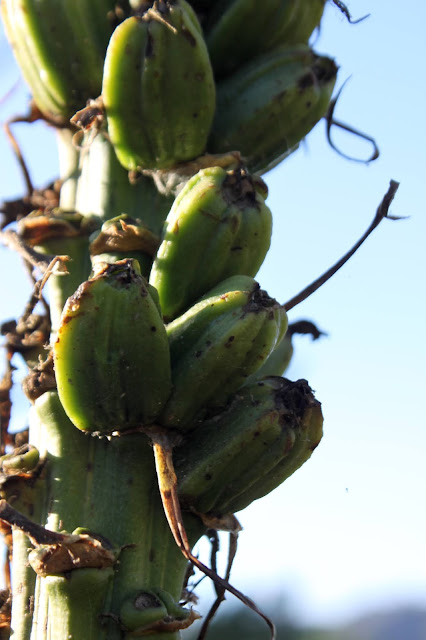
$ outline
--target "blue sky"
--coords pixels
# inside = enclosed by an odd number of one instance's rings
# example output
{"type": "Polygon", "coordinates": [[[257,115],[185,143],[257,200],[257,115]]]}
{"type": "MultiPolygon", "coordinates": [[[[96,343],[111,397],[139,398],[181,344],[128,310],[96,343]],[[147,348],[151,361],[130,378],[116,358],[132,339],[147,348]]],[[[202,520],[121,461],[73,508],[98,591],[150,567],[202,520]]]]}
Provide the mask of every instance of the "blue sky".
{"type": "MultiPolygon", "coordinates": [[[[368,20],[350,26],[334,6],[328,5],[315,49],[335,58],[340,67],[337,88],[349,77],[335,113],[339,119],[375,137],[381,152],[380,159],[368,165],[344,161],[326,143],[324,122],[319,123],[300,150],[266,176],[274,219],[273,245],[257,277],[263,288],[284,303],[340,257],[367,228],[391,178],[401,183],[390,212],[409,219],[393,222],[385,220],[346,266],[318,292],[291,312],[289,319],[312,318],[328,336],[313,344],[308,337],[295,338],[295,356],[287,377],[307,378],[323,405],[326,435],[310,461],[281,487],[239,514],[243,529],[232,582],[267,608],[269,600],[281,596],[288,599],[301,622],[336,623],[367,609],[426,601],[426,516],[424,507],[426,424],[423,396],[426,386],[425,310],[426,240],[425,184],[426,168],[425,71],[426,47],[424,35],[426,4],[420,0],[397,2],[360,0],[347,3],[355,18],[370,13],[368,20]]],[[[34,182],[40,186],[57,174],[54,136],[42,126],[21,125],[15,128],[30,164],[34,182]]],[[[27,280],[14,257],[0,248],[2,318],[19,315],[29,290],[27,280]],[[14,284],[7,282],[13,269],[14,284]]],[[[15,197],[24,189],[19,170],[2,134],[0,138],[0,198],[15,197]]],[[[15,86],[18,75],[3,35],[0,40],[0,95],[15,86]]],[[[24,109],[27,92],[21,81],[0,105],[0,121],[24,109]]],[[[350,153],[365,153],[365,146],[348,136],[339,136],[339,145],[350,153]]],[[[25,421],[24,408],[16,414],[16,425],[25,421]]],[[[211,589],[204,585],[198,593],[211,595],[211,589]]]]}

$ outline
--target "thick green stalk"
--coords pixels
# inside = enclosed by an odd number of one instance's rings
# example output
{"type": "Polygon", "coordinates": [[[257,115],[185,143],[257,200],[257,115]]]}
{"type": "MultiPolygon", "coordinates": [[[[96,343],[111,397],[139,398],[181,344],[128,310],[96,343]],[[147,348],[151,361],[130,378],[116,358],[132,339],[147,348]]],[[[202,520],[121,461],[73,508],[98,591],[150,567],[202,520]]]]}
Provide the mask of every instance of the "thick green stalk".
{"type": "MultiPolygon", "coordinates": [[[[59,156],[60,172],[62,183],[60,199],[60,208],[65,211],[76,212],[88,217],[96,216],[100,223],[124,213],[134,218],[139,218],[153,232],[159,235],[165,218],[171,206],[172,200],[159,194],[151,178],[141,177],[136,184],[130,184],[127,171],[121,167],[108,140],[100,134],[79,151],[74,146],[71,133],[67,130],[59,130],[57,135],[59,156]]],[[[55,336],[63,307],[68,297],[74,293],[80,283],[88,278],[91,268],[89,249],[90,238],[86,235],[73,238],[59,238],[51,239],[44,244],[42,250],[53,255],[66,255],[70,257],[67,267],[69,275],[51,275],[49,282],[49,296],[51,311],[52,337],[55,336]]]]}
{"type": "Polygon", "coordinates": [[[78,184],[78,180],[80,173],[79,165],[80,163],[80,152],[73,143],[73,135],[71,131],[67,129],[58,129],[57,134],[57,139],[59,162],[59,170],[62,182],[60,193],[60,205],[64,210],[73,211],[75,208],[78,184]]]}
{"type": "Polygon", "coordinates": [[[76,210],[84,215],[97,215],[104,221],[125,213],[134,218],[140,218],[145,225],[153,232],[159,234],[166,216],[172,204],[172,200],[159,194],[151,178],[140,176],[135,183],[130,183],[128,173],[118,162],[110,142],[100,133],[80,152],[79,176],[75,204],[76,210]]]}
{"type": "MultiPolygon", "coordinates": [[[[131,626],[133,602],[136,596],[158,590],[166,592],[170,602],[179,603],[188,563],[175,543],[164,514],[159,492],[152,449],[149,439],[142,433],[100,438],[79,432],[65,415],[55,390],[43,394],[35,403],[37,416],[29,438],[45,458],[45,490],[40,511],[34,519],[52,531],[71,533],[79,526],[107,540],[116,552],[118,560],[113,567],[98,569],[75,568],[66,574],[38,576],[29,589],[34,602],[31,635],[28,634],[29,623],[13,635],[14,640],[119,640],[134,637],[141,611],[135,610],[135,627],[131,626]]],[[[127,174],[118,164],[107,141],[99,135],[87,150],[77,153],[70,146],[70,137],[64,131],[60,135],[61,170],[65,178],[60,207],[89,216],[93,214],[104,220],[124,212],[138,218],[158,234],[170,203],[154,192],[154,185],[144,180],[133,187],[128,181],[127,174]]],[[[87,236],[50,241],[45,250],[72,256],[73,261],[69,263],[70,276],[52,276],[49,281],[49,293],[54,336],[65,300],[88,275],[90,268],[87,236]]],[[[206,529],[199,519],[189,516],[185,524],[192,545],[206,529]]],[[[154,639],[177,640],[179,631],[162,632],[154,639]]],[[[28,552],[22,548],[21,569],[28,552]]]]}
{"type": "MultiPolygon", "coordinates": [[[[13,560],[11,568],[11,584],[13,596],[13,601],[11,627],[11,639],[16,640],[29,640],[31,635],[35,600],[36,575],[28,563],[28,550],[31,545],[28,536],[22,531],[18,529],[13,529],[13,560]]],[[[45,511],[46,483],[45,467],[41,464],[35,471],[34,475],[28,479],[20,476],[11,476],[2,488],[3,495],[15,509],[29,518],[38,521],[42,521],[45,511]]],[[[39,433],[37,417],[31,410],[30,419],[30,433],[39,433]]],[[[41,442],[33,443],[38,449],[41,442]]]]}
{"type": "MultiPolygon", "coordinates": [[[[119,616],[122,604],[144,589],[160,588],[166,590],[177,603],[181,594],[187,563],[175,543],[165,518],[157,484],[152,449],[146,436],[140,433],[101,439],[84,434],[76,429],[65,415],[56,392],[47,392],[36,403],[41,425],[41,435],[46,444],[49,494],[49,508],[46,518],[48,528],[57,531],[63,530],[70,532],[79,526],[101,534],[119,551],[119,562],[116,567],[108,606],[100,610],[93,607],[91,625],[84,623],[85,636],[73,635],[75,639],[120,638],[119,629],[115,620],[119,616]],[[109,615],[97,622],[100,613],[109,615]],[[93,636],[88,631],[92,624],[93,636]]],[[[64,620],[69,620],[71,626],[78,615],[80,600],[71,597],[74,591],[69,584],[39,578],[41,590],[46,589],[49,600],[59,598],[62,604],[49,605],[48,623],[56,633],[55,638],[62,639],[64,620]],[[69,589],[70,598],[67,616],[60,616],[59,628],[55,627],[57,618],[49,613],[62,605],[69,589]]],[[[193,544],[203,532],[203,525],[197,519],[190,517],[186,523],[193,544]]],[[[87,587],[94,593],[107,587],[109,576],[103,580],[89,573],[87,587]]],[[[85,588],[84,580],[78,588],[85,588]]],[[[44,601],[40,593],[40,602],[44,601]]]]}
{"type": "Polygon", "coordinates": [[[11,576],[11,585],[13,596],[13,601],[11,625],[11,633],[10,637],[14,640],[30,640],[33,619],[34,599],[36,576],[33,570],[28,564],[28,554],[29,540],[25,533],[16,529],[13,533],[13,562],[11,576]]]}

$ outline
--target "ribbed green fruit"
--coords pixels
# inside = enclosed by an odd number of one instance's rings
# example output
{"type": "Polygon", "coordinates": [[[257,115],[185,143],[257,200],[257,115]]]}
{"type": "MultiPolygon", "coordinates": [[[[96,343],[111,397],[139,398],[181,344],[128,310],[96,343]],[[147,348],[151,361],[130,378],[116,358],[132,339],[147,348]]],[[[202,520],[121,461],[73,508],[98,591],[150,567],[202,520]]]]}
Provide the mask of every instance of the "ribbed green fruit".
{"type": "Polygon", "coordinates": [[[153,422],[162,410],[171,390],[170,356],[167,335],[155,301],[151,294],[152,289],[140,274],[139,264],[133,260],[125,260],[110,264],[99,265],[94,277],[83,283],[68,300],[63,311],[57,339],[53,346],[55,371],[59,396],[66,413],[75,426],[82,430],[104,434],[139,427],[153,422]]]}
{"type": "Polygon", "coordinates": [[[321,439],[323,422],[320,403],[316,401],[306,381],[302,380],[294,382],[278,377],[268,377],[238,391],[228,407],[220,413],[208,420],[174,451],[174,456],[180,499],[184,508],[219,516],[237,511],[246,507],[254,500],[265,495],[285,480],[309,458],[321,439]]]}
{"type": "Polygon", "coordinates": [[[162,425],[188,431],[197,427],[207,412],[220,409],[244,383],[248,376],[259,368],[287,329],[286,311],[249,276],[233,276],[213,289],[185,313],[167,326],[171,357],[173,391],[158,421],[162,425]]]}
{"type": "Polygon", "coordinates": [[[218,0],[209,11],[204,24],[207,45],[215,75],[222,77],[251,61],[260,55],[283,45],[306,44],[313,31],[320,23],[326,0],[264,0],[261,4],[256,0],[218,0]]]}
{"type": "Polygon", "coordinates": [[[301,45],[293,47],[281,47],[256,59],[217,85],[217,109],[207,149],[212,153],[222,153],[239,149],[250,171],[263,173],[273,167],[292,151],[326,113],[336,79],[337,67],[332,59],[315,54],[308,46],[301,45]]]}
{"type": "Polygon", "coordinates": [[[267,376],[282,376],[286,370],[292,358],[294,350],[292,343],[292,336],[289,330],[282,339],[276,346],[262,366],[262,367],[252,375],[246,383],[250,384],[267,376]]]}
{"type": "Polygon", "coordinates": [[[259,178],[255,180],[243,169],[227,171],[217,166],[200,171],[189,181],[178,195],[166,220],[162,240],[152,267],[149,281],[158,291],[164,319],[168,322],[187,309],[194,301],[219,282],[233,275],[243,274],[255,277],[269,249],[272,229],[272,215],[264,200],[266,185],[259,178]]]}
{"type": "Polygon", "coordinates": [[[119,161],[127,170],[152,169],[165,169],[198,156],[204,151],[214,114],[215,102],[215,88],[212,70],[206,46],[194,10],[183,0],[160,1],[149,4],[149,8],[126,20],[117,27],[109,43],[105,61],[102,93],[108,124],[108,132],[119,161]]]}
{"type": "Polygon", "coordinates": [[[95,98],[100,94],[102,82],[103,64],[108,42],[115,26],[113,17],[116,0],[1,0],[1,13],[5,30],[25,80],[28,84],[38,107],[45,115],[68,119],[78,110],[84,107],[88,98],[95,98]]]}
{"type": "MultiPolygon", "coordinates": [[[[222,507],[227,513],[233,513],[245,508],[255,500],[267,495],[281,484],[296,471],[311,457],[312,453],[318,445],[323,435],[323,417],[320,403],[316,401],[309,386],[305,380],[300,380],[294,383],[282,378],[277,379],[294,386],[289,388],[285,393],[285,401],[293,403],[296,428],[296,437],[293,447],[287,456],[283,456],[266,474],[260,473],[257,479],[249,486],[242,483],[234,483],[228,500],[224,500],[222,507]]],[[[283,420],[287,419],[288,415],[283,411],[283,420]]],[[[254,480],[256,474],[256,467],[252,471],[254,480]]]]}

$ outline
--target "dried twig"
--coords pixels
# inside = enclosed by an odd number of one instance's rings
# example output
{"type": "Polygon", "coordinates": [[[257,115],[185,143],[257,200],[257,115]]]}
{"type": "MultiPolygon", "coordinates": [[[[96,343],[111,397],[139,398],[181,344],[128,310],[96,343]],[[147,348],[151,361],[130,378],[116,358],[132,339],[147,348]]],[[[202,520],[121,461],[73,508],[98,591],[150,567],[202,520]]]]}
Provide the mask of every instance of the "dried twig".
{"type": "Polygon", "coordinates": [[[317,279],[288,301],[283,305],[287,312],[302,302],[315,292],[339,270],[353,255],[384,218],[394,219],[402,219],[397,217],[393,217],[389,215],[389,209],[399,185],[398,182],[391,180],[389,188],[378,207],[374,219],[366,231],[362,236],[348,252],[329,269],[317,279]]]}
{"type": "Polygon", "coordinates": [[[352,19],[351,15],[346,5],[340,0],[332,0],[333,4],[344,14],[350,24],[356,24],[366,19],[371,15],[367,14],[356,20],[352,19]]]}
{"type": "Polygon", "coordinates": [[[276,640],[276,629],[271,619],[259,609],[255,602],[231,585],[227,580],[222,578],[193,555],[184,525],[177,490],[177,480],[173,464],[172,453],[173,447],[168,436],[163,434],[158,430],[152,429],[149,434],[153,443],[154,452],[157,475],[161,497],[166,517],[177,545],[187,559],[195,566],[212,580],[215,584],[220,586],[223,590],[231,593],[263,619],[269,627],[271,635],[271,640],[276,640]]]}
{"type": "Polygon", "coordinates": [[[338,154],[346,159],[356,162],[367,164],[379,158],[380,152],[377,144],[374,138],[349,125],[335,119],[334,114],[337,103],[348,80],[346,80],[341,87],[335,97],[331,100],[325,117],[326,123],[326,134],[327,140],[330,145],[338,154]],[[333,141],[331,137],[331,131],[332,127],[337,127],[372,144],[372,151],[369,157],[365,159],[352,156],[339,149],[333,141]]]}
{"type": "MultiPolygon", "coordinates": [[[[221,604],[225,599],[226,589],[215,583],[216,599],[204,619],[197,640],[203,640],[206,636],[209,626],[214,616],[218,610],[221,604]]],[[[228,561],[225,576],[225,580],[229,581],[232,565],[237,551],[238,533],[230,532],[229,537],[228,561]]],[[[216,555],[219,549],[219,539],[217,531],[213,531],[211,539],[212,546],[211,561],[212,569],[217,573],[216,555]]]]}

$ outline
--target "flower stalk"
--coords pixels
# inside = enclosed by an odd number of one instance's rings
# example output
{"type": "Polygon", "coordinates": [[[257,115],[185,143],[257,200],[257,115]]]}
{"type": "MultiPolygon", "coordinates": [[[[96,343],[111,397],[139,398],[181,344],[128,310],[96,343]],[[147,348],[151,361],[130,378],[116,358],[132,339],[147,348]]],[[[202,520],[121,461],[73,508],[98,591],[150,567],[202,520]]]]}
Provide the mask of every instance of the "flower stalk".
{"type": "Polygon", "coordinates": [[[189,566],[195,566],[215,583],[217,598],[199,634],[204,639],[210,619],[228,591],[263,618],[275,640],[275,625],[251,600],[228,582],[240,526],[234,514],[278,486],[308,460],[322,438],[323,415],[306,380],[292,382],[281,377],[293,354],[286,312],[320,285],[347,260],[385,216],[398,184],[393,182],[369,230],[338,265],[285,305],[270,297],[255,279],[270,245],[273,214],[265,203],[269,190],[260,176],[286,158],[327,112],[338,68],[333,59],[313,52],[308,39],[320,22],[326,0],[299,1],[268,0],[260,13],[239,0],[221,3],[179,0],[41,0],[1,0],[0,9],[6,32],[35,100],[27,121],[41,118],[56,128],[61,186],[38,196],[18,150],[30,194],[9,206],[5,226],[17,222],[17,230],[1,229],[0,238],[19,253],[39,281],[21,318],[5,330],[9,358],[20,352],[30,370],[23,387],[31,402],[28,436],[22,448],[10,433],[0,452],[0,517],[12,540],[10,637],[14,640],[129,640],[141,636],[155,640],[176,640],[200,615],[183,604],[189,566]],[[193,546],[208,531],[226,530],[232,535],[226,577],[219,577],[213,552],[210,568],[194,555],[193,546]],[[252,43],[261,23],[269,36],[252,43]],[[45,305],[45,316],[33,313],[39,300],[45,305]]]}

